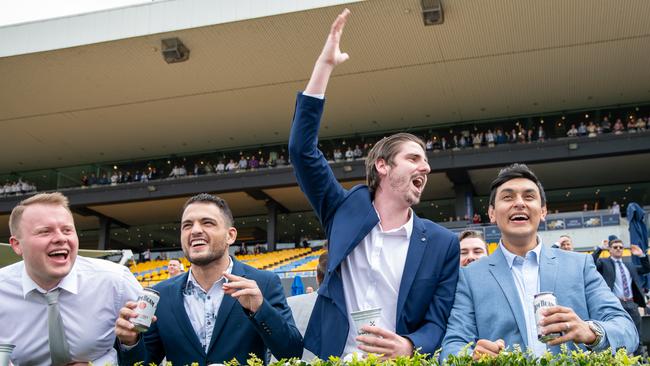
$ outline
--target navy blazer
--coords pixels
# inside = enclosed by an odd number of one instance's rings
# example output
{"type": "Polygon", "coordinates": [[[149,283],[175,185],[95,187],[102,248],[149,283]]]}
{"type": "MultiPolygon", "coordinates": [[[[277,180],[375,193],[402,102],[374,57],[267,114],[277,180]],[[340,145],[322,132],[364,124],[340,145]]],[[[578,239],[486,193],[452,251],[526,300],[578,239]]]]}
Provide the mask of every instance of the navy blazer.
{"type": "MultiPolygon", "coordinates": [[[[636,265],[625,261],[623,262],[632,277],[632,292],[634,301],[638,306],[642,307],[646,306],[645,298],[642,291],[641,280],[639,275],[643,274],[650,273],[650,261],[647,255],[640,258],[640,265],[636,265]]],[[[617,270],[615,264],[611,258],[599,258],[602,250],[599,246],[592,254],[594,260],[597,268],[603,277],[609,288],[613,291],[617,270]]]]}
{"type": "MultiPolygon", "coordinates": [[[[357,186],[348,191],[339,184],[322,153],[317,147],[319,126],[324,104],[323,100],[299,94],[289,141],[289,152],[298,183],[310,202],[325,229],[329,245],[329,258],[326,276],[318,291],[318,297],[305,334],[305,347],[323,359],[342,355],[348,334],[349,327],[340,268],[342,262],[379,222],[368,187],[364,185],[357,186]]],[[[412,233],[398,296],[396,314],[396,333],[410,339],[415,348],[420,348],[421,352],[432,354],[440,346],[453,302],[459,267],[459,246],[457,237],[450,231],[430,221],[414,216],[412,233]]]]}
{"type": "Polygon", "coordinates": [[[253,316],[249,316],[236,299],[228,295],[224,296],[216,318],[211,342],[207,354],[203,349],[185,310],[183,296],[183,291],[187,283],[189,272],[162,282],[154,287],[161,295],[156,311],[157,320],[144,335],[144,342],[140,341],[132,350],[120,352],[120,365],[130,365],[143,360],[146,366],[151,362],[159,364],[164,357],[175,365],[184,365],[196,362],[201,366],[213,363],[224,363],[236,358],[240,364],[245,365],[250,353],[256,354],[260,359],[265,360],[267,346],[276,358],[301,357],[303,348],[302,338],[294,322],[285,298],[283,288],[277,275],[271,272],[256,269],[233,259],[232,273],[256,281],[264,297],[264,303],[253,316]]]}

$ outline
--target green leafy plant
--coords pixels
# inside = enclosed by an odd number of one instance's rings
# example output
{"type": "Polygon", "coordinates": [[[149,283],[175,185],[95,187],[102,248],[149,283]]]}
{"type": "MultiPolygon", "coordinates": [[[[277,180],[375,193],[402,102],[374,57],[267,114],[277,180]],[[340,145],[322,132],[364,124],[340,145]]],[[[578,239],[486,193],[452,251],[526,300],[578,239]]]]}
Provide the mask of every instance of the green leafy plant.
{"type": "MultiPolygon", "coordinates": [[[[315,359],[308,362],[296,358],[288,359],[283,359],[269,364],[268,366],[623,366],[650,365],[639,356],[629,356],[623,348],[613,354],[610,350],[599,352],[593,352],[578,350],[569,350],[564,344],[559,354],[546,353],[540,357],[536,357],[531,351],[523,351],[516,345],[512,350],[504,351],[495,357],[486,356],[474,361],[467,345],[458,355],[451,355],[443,363],[439,362],[440,349],[432,356],[415,351],[412,357],[399,357],[388,360],[382,360],[380,356],[371,354],[364,358],[353,357],[351,361],[344,361],[338,357],[331,357],[327,360],[315,359]]],[[[252,353],[244,366],[264,366],[264,362],[252,353]]],[[[237,359],[223,363],[227,366],[241,366],[237,359]]],[[[145,366],[141,361],[133,366],[145,366]]],[[[191,366],[197,366],[199,363],[192,363],[191,366]]],[[[165,366],[172,366],[169,361],[165,366]]]]}

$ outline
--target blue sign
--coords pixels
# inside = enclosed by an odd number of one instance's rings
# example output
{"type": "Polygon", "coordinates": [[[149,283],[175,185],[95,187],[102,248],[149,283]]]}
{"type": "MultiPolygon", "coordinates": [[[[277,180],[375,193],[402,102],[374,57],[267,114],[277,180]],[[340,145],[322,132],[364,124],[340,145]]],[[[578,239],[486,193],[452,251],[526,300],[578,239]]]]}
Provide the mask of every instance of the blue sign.
{"type": "Polygon", "coordinates": [[[583,221],[582,217],[570,217],[564,219],[565,223],[567,229],[580,228],[584,227],[583,226],[583,221]]]}
{"type": "Polygon", "coordinates": [[[621,216],[616,214],[612,214],[614,215],[603,215],[602,218],[603,226],[616,226],[620,225],[621,221],[621,216]]]}
{"type": "Polygon", "coordinates": [[[500,231],[497,226],[487,226],[489,227],[485,227],[485,238],[486,242],[498,242],[500,239],[501,235],[500,231]]]}
{"type": "Polygon", "coordinates": [[[612,214],[608,215],[603,215],[602,218],[602,226],[618,226],[620,223],[620,215],[616,214],[612,214]]]}

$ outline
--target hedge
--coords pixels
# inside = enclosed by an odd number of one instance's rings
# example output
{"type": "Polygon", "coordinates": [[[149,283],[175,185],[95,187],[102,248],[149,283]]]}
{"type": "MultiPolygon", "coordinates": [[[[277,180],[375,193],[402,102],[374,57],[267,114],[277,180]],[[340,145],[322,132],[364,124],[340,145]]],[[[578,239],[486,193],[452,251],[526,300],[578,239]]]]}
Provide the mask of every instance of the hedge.
{"type": "MultiPolygon", "coordinates": [[[[610,350],[599,352],[593,352],[578,350],[569,350],[563,344],[561,353],[554,355],[548,352],[541,357],[537,357],[529,351],[523,352],[517,347],[511,351],[504,351],[494,358],[485,356],[475,362],[467,350],[469,346],[457,356],[451,356],[441,364],[438,359],[439,351],[431,357],[426,354],[421,354],[416,351],[412,357],[400,357],[389,360],[381,360],[377,355],[369,355],[364,359],[355,358],[351,361],[344,361],[338,357],[331,357],[327,360],[314,359],[308,362],[297,359],[281,360],[269,364],[268,366],[446,366],[465,366],[469,365],[484,366],[524,366],[531,365],[539,366],[610,366],[647,365],[640,356],[629,356],[624,349],[620,349],[613,355],[610,350]]],[[[225,366],[264,366],[264,362],[252,353],[246,365],[241,365],[238,361],[234,360],[225,363],[225,366]]],[[[172,366],[172,362],[167,362],[165,366],[172,366]]],[[[133,366],[143,366],[142,362],[133,366]]],[[[194,363],[190,366],[198,366],[198,363],[194,363]]]]}

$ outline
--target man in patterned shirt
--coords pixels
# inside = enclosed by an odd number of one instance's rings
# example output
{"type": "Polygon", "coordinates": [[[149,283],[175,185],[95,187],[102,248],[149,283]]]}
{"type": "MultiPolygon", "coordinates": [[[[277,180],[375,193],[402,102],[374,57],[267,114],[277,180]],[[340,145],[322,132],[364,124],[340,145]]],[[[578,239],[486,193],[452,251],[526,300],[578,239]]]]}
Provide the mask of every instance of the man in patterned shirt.
{"type": "Polygon", "coordinates": [[[197,362],[201,364],[224,363],[235,358],[244,365],[252,352],[264,361],[267,347],[277,359],[296,357],[301,357],[303,347],[302,338],[295,325],[284,295],[283,288],[277,275],[270,272],[256,269],[240,262],[228,254],[228,248],[236,239],[237,231],[233,226],[232,214],[224,199],[207,194],[200,194],[189,199],[184,206],[181,224],[181,243],[184,254],[192,265],[189,271],[159,284],[153,288],[161,294],[156,313],[157,320],[141,338],[128,319],[135,316],[135,303],[130,302],[125,305],[116,324],[116,334],[121,342],[121,364],[130,365],[140,361],[159,363],[165,357],[174,364],[182,365],[197,362]]]}

